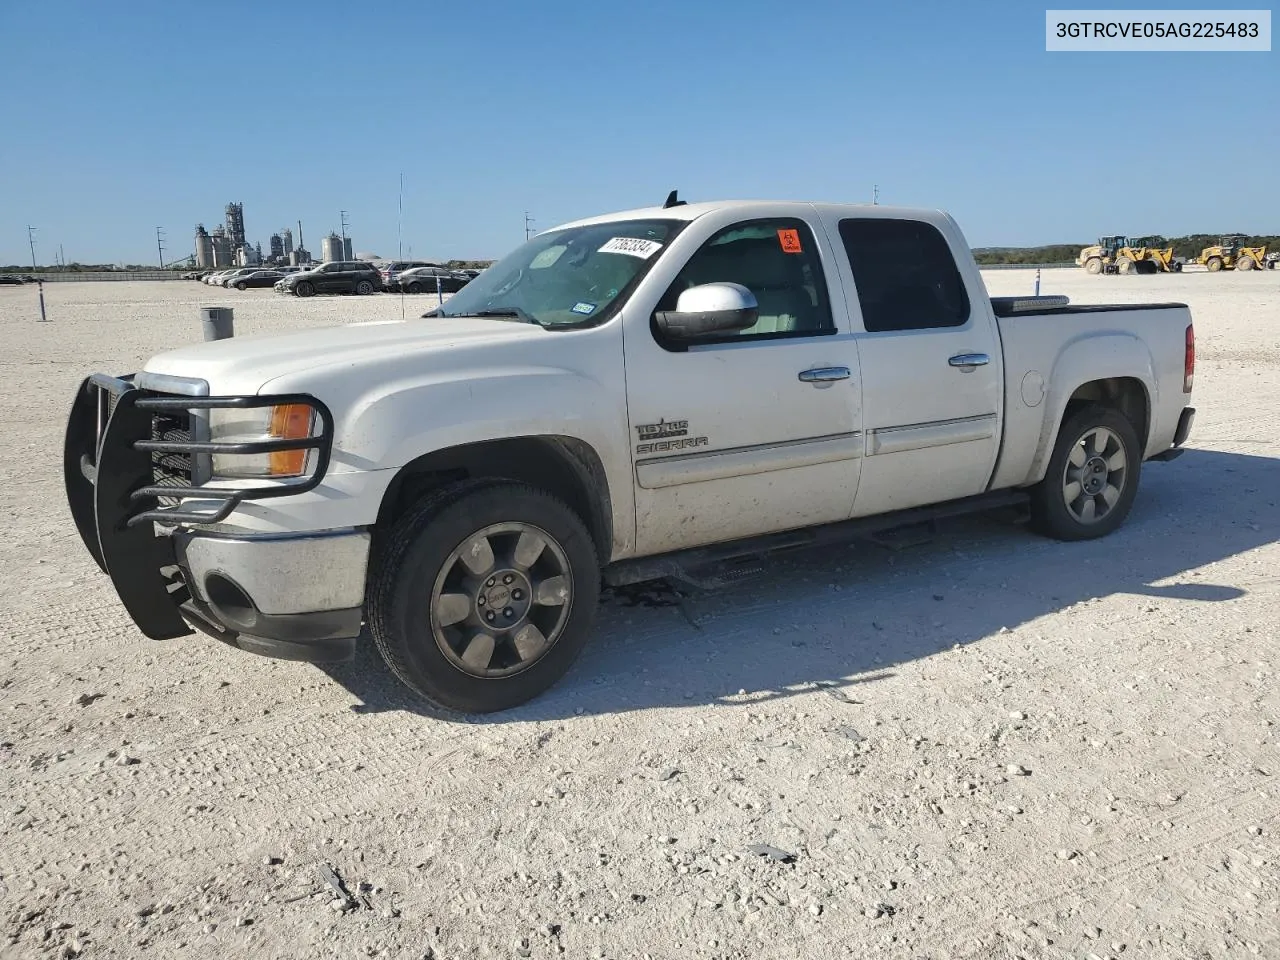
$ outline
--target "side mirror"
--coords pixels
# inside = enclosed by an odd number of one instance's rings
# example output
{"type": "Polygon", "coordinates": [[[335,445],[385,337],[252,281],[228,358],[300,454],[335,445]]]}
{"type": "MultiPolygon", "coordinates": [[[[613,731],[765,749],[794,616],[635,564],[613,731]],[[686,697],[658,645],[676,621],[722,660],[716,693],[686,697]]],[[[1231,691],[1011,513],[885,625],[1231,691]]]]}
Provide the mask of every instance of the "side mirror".
{"type": "Polygon", "coordinates": [[[744,330],[754,325],[758,318],[758,303],[753,293],[745,285],[729,282],[714,282],[693,287],[681,293],[674,311],[659,311],[653,315],[660,333],[674,340],[688,341],[744,330]]]}

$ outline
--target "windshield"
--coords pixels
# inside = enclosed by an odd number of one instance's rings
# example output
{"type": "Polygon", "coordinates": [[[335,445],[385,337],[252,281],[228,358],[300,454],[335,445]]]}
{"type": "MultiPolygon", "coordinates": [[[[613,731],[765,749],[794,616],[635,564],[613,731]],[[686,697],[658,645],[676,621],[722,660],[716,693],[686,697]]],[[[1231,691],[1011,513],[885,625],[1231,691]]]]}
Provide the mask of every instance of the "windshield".
{"type": "Polygon", "coordinates": [[[549,327],[593,325],[606,319],[615,303],[640,277],[685,223],[673,220],[636,220],[609,222],[559,230],[536,236],[475,278],[441,306],[438,315],[449,317],[508,314],[549,327]]]}

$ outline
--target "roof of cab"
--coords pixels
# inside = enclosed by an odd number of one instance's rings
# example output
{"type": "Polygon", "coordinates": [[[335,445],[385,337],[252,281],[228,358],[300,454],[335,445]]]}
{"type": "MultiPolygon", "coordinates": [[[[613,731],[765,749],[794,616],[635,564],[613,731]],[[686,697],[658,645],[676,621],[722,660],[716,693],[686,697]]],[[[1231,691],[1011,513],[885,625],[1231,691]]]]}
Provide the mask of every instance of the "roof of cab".
{"type": "Polygon", "coordinates": [[[671,207],[654,206],[599,215],[560,224],[544,232],[599,223],[643,219],[674,219],[691,221],[709,213],[730,208],[740,208],[747,215],[753,207],[768,207],[775,211],[780,207],[794,207],[797,213],[818,210],[847,211],[862,216],[936,220],[945,214],[935,209],[890,206],[867,203],[833,203],[805,201],[743,200],[722,200],[722,201],[688,202],[671,207]]]}

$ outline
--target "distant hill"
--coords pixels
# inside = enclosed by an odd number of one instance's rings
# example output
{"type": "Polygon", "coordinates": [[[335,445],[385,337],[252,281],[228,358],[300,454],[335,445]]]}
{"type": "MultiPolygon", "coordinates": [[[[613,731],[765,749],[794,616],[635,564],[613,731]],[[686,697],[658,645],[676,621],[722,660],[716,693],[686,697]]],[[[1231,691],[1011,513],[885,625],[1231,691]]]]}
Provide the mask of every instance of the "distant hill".
{"type": "MultiPolygon", "coordinates": [[[[974,248],[974,259],[980,264],[1052,263],[1074,261],[1081,249],[1096,242],[1092,241],[1070,244],[1056,244],[1034,247],[986,247],[974,248]]],[[[1187,236],[1164,239],[1162,247],[1173,246],[1174,256],[1187,260],[1193,260],[1206,247],[1217,243],[1223,234],[1196,234],[1187,236]]],[[[1244,242],[1244,246],[1266,246],[1269,251],[1280,250],[1280,235],[1250,236],[1244,242]]]]}

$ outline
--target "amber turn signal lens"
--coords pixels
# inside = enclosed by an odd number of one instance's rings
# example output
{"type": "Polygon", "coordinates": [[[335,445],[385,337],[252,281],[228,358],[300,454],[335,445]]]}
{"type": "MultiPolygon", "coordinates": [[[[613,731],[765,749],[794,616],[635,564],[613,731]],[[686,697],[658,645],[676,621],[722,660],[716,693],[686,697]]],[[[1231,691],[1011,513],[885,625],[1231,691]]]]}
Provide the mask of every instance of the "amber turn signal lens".
{"type": "MultiPolygon", "coordinates": [[[[273,407],[272,411],[269,434],[273,439],[304,439],[311,436],[313,410],[308,404],[286,404],[273,407]]],[[[305,449],[276,451],[269,454],[269,474],[273,476],[301,476],[305,471],[306,461],[309,451],[305,449]]]]}

